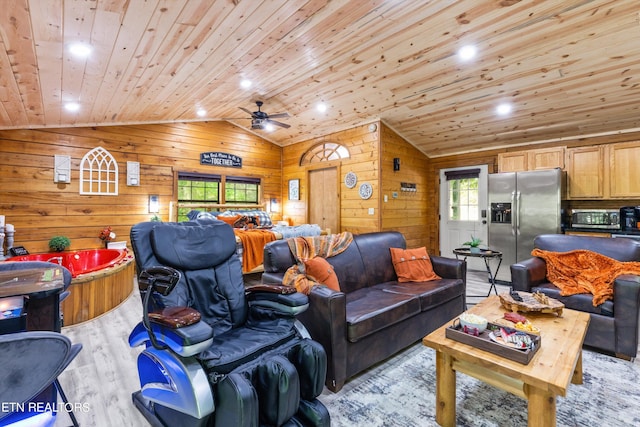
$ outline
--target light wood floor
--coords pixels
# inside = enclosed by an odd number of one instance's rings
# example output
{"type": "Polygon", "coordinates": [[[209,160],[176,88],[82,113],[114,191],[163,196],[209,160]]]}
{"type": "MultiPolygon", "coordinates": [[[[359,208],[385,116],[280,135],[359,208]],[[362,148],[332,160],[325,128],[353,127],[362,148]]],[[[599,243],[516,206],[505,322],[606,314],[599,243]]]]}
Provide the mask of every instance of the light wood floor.
{"type": "MultiPolygon", "coordinates": [[[[147,426],[146,420],[140,415],[131,402],[131,393],[139,389],[136,361],[141,348],[130,348],[127,341],[129,333],[142,317],[142,309],[137,289],[134,289],[130,297],[114,310],[88,322],[63,328],[62,332],[75,343],[82,343],[83,349],[77,357],[59,378],[63,388],[70,402],[84,405],[89,410],[74,412],[81,426],[89,427],[134,426],[147,426]]],[[[489,289],[489,283],[485,272],[469,271],[467,279],[467,295],[486,295],[489,289]]],[[[66,413],[58,414],[57,427],[72,425],[66,413]]],[[[471,304],[481,299],[469,297],[466,301],[471,304]]],[[[257,279],[259,275],[248,276],[247,283],[257,279]]],[[[506,291],[509,287],[498,285],[498,292],[506,291]]]]}

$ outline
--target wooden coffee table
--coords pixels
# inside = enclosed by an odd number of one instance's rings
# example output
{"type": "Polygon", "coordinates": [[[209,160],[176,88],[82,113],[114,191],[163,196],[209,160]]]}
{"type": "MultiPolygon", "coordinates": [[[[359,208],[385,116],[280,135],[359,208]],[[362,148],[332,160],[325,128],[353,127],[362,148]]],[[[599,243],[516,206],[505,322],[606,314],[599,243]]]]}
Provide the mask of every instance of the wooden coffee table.
{"type": "MultiPolygon", "coordinates": [[[[442,426],[456,426],[456,372],[463,373],[528,400],[528,426],[556,426],[556,395],[565,396],[570,383],[582,385],[582,346],[589,321],[589,314],[582,312],[564,309],[561,318],[553,314],[543,314],[523,313],[541,332],[541,346],[530,362],[525,365],[445,337],[445,329],[451,325],[447,323],[424,338],[423,345],[436,349],[436,421],[442,426]]],[[[499,296],[491,296],[469,309],[469,312],[485,317],[489,322],[502,317],[505,311],[501,306],[499,296]]]]}

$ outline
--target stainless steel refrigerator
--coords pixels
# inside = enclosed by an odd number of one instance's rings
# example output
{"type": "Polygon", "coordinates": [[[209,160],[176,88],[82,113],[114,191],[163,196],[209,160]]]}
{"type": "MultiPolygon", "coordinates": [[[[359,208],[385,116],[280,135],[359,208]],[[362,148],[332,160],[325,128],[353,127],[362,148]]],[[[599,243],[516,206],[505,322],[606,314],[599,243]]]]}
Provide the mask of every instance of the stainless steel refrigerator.
{"type": "Polygon", "coordinates": [[[490,249],[502,252],[502,261],[500,269],[496,277],[499,282],[511,282],[510,264],[530,258],[534,239],[538,234],[561,233],[562,209],[563,172],[559,169],[549,169],[549,170],[488,174],[488,194],[490,210],[488,232],[488,242],[490,249]]]}

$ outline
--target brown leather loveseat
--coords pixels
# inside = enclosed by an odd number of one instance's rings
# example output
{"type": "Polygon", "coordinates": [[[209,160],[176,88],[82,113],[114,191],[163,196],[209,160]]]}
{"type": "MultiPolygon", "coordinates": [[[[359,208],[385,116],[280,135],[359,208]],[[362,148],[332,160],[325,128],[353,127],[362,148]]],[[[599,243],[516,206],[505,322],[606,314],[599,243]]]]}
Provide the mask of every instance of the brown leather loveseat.
{"type": "MultiPolygon", "coordinates": [[[[608,300],[597,306],[593,306],[593,296],[589,294],[579,294],[568,296],[560,296],[560,289],[548,281],[546,263],[542,258],[534,257],[521,262],[511,265],[512,284],[515,291],[535,292],[539,291],[562,302],[566,308],[590,313],[590,321],[584,344],[599,349],[612,353],[621,358],[630,359],[636,356],[638,344],[640,305],[640,275],[621,275],[616,278],[613,285],[613,300],[608,300]]],[[[564,252],[581,249],[590,250],[622,262],[631,261],[640,261],[640,243],[630,239],[620,238],[616,239],[610,238],[553,234],[537,236],[534,241],[534,247],[545,251],[564,252]]]]}
{"type": "MultiPolygon", "coordinates": [[[[343,253],[327,258],[339,279],[340,291],[336,291],[324,286],[314,286],[309,296],[310,308],[298,316],[314,339],[322,344],[327,354],[328,361],[326,386],[334,392],[340,390],[348,378],[385,359],[422,338],[433,330],[457,316],[465,310],[466,276],[466,263],[455,259],[434,256],[430,256],[434,272],[443,279],[425,282],[398,282],[389,248],[407,248],[403,235],[397,232],[378,232],[355,235],[353,241],[343,253]]],[[[264,272],[262,278],[263,283],[280,283],[287,269],[296,263],[285,239],[266,244],[264,251],[264,272]]]]}

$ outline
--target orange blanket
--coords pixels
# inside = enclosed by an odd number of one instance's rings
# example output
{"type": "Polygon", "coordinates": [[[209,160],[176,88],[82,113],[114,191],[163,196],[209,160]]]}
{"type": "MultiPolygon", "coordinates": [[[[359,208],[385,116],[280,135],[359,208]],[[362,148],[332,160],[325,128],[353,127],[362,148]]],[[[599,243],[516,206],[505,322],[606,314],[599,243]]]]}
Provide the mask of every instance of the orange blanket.
{"type": "Polygon", "coordinates": [[[264,253],[264,246],[270,242],[276,240],[276,236],[273,232],[266,230],[247,230],[234,228],[234,232],[240,239],[242,243],[243,249],[242,261],[243,265],[243,272],[248,273],[263,263],[264,253]]]}
{"type": "Polygon", "coordinates": [[[640,275],[640,262],[622,262],[588,250],[576,250],[565,252],[554,252],[534,249],[531,255],[545,259],[547,270],[547,279],[561,290],[561,295],[565,296],[583,293],[591,293],[593,297],[593,305],[597,306],[608,300],[613,300],[613,282],[618,275],[629,274],[640,275]]]}
{"type": "Polygon", "coordinates": [[[289,286],[293,286],[300,292],[308,295],[313,287],[317,285],[317,283],[307,278],[305,269],[304,260],[308,260],[318,256],[325,258],[331,257],[337,255],[347,249],[353,240],[353,235],[349,232],[343,232],[339,234],[326,235],[307,237],[297,237],[287,239],[288,246],[297,263],[288,269],[285,273],[283,279],[283,284],[289,286]]]}

